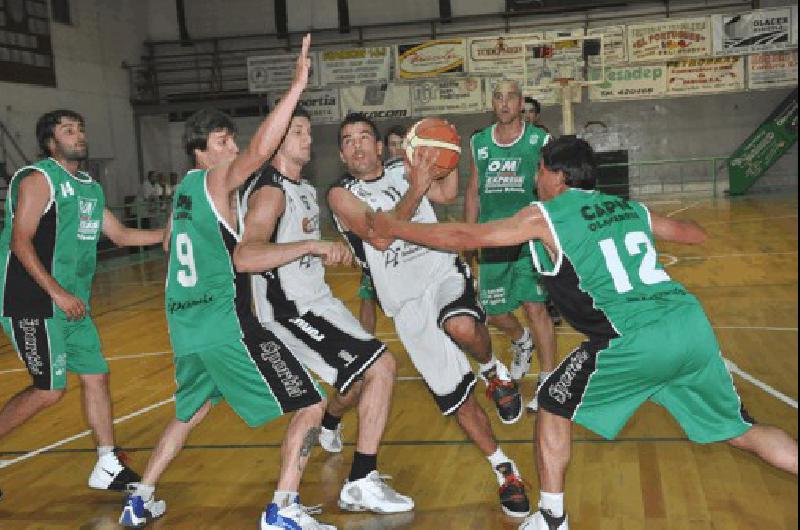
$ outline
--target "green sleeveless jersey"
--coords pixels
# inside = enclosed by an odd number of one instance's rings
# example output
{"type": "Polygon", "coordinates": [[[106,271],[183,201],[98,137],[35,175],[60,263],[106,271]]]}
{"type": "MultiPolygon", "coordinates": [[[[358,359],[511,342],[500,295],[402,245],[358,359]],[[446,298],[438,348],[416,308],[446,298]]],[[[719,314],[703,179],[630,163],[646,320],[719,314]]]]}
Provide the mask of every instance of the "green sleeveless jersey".
{"type": "Polygon", "coordinates": [[[477,169],[480,207],[479,223],[510,217],[537,199],[536,188],[536,177],[541,156],[541,150],[549,136],[544,130],[526,123],[521,135],[513,142],[507,145],[497,144],[494,139],[496,123],[479,131],[471,137],[471,148],[473,160],[477,169]]]}
{"type": "Polygon", "coordinates": [[[554,301],[565,317],[575,328],[592,338],[619,336],[668,317],[669,313],[687,304],[700,304],[681,284],[671,279],[659,262],[654,242],[649,211],[642,204],[599,192],[571,189],[540,205],[557,240],[558,252],[552,259],[540,241],[532,244],[534,263],[554,301]]]}
{"type": "Polygon", "coordinates": [[[231,227],[217,211],[207,190],[207,170],[193,170],[188,172],[174,194],[172,207],[169,261],[165,296],[167,321],[173,349],[176,355],[184,355],[208,349],[217,345],[241,340],[245,330],[258,324],[251,310],[248,274],[236,274],[233,263],[233,251],[240,238],[241,219],[237,219],[239,227],[231,227]]]}
{"type": "Polygon", "coordinates": [[[49,296],[32,278],[9,248],[20,186],[25,177],[36,169],[44,174],[50,187],[50,199],[40,219],[33,243],[37,255],[45,268],[64,289],[81,299],[89,310],[92,282],[96,268],[97,244],[101,233],[105,199],[101,186],[86,173],[80,171],[73,175],[54,159],[49,158],[19,169],[12,177],[7,194],[4,225],[0,240],[0,296],[2,300],[2,315],[10,317],[43,317],[64,316],[62,311],[54,304],[49,296]]]}

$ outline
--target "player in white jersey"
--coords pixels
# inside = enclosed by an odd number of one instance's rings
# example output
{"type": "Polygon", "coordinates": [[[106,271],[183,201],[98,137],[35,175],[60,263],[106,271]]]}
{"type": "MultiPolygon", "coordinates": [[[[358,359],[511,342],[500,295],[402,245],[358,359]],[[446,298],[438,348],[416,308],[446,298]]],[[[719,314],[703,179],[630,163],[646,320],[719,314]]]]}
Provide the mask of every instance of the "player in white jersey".
{"type": "Polygon", "coordinates": [[[422,148],[409,169],[395,165],[384,170],[381,160],[382,145],[375,124],[363,114],[351,114],[341,123],[339,136],[340,157],[350,172],[329,190],[328,199],[339,229],[349,241],[360,264],[369,270],[384,312],[394,319],[397,332],[415,366],[427,384],[443,414],[453,414],[464,431],[489,460],[499,482],[502,509],[510,516],[522,516],[529,511],[529,503],[516,466],[498,446],[488,419],[472,393],[476,381],[464,349],[479,361],[491,396],[497,405],[502,420],[509,423],[517,420],[522,411],[519,394],[505,367],[494,358],[482,308],[478,305],[470,270],[455,253],[436,251],[400,240],[391,241],[368,238],[367,210],[390,211],[401,219],[435,224],[436,217],[430,202],[449,202],[456,196],[458,184],[458,171],[427,186],[427,177],[433,169],[433,152],[422,148]],[[425,179],[425,191],[418,185],[425,179]]]}
{"type": "Polygon", "coordinates": [[[359,322],[333,294],[325,281],[323,261],[341,262],[352,258],[345,244],[321,241],[318,204],[314,187],[302,178],[301,171],[310,158],[311,126],[309,114],[299,106],[294,112],[286,135],[272,160],[253,176],[241,192],[242,206],[246,211],[244,235],[234,257],[237,269],[251,272],[254,304],[259,321],[285,343],[300,361],[338,391],[328,408],[340,417],[346,406],[357,405],[359,420],[358,438],[350,474],[340,493],[339,505],[343,510],[383,513],[407,512],[414,508],[413,500],[394,491],[377,472],[377,453],[388,416],[395,375],[395,360],[384,344],[363,330],[359,322]]]}

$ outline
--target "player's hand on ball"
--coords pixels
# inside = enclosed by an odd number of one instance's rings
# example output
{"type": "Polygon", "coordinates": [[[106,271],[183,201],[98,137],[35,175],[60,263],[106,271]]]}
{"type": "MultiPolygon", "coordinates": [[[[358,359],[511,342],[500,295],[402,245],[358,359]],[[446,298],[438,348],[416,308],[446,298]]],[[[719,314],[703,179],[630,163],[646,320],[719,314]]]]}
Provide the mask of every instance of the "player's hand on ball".
{"type": "Polygon", "coordinates": [[[428,147],[418,147],[413,161],[408,168],[407,177],[410,185],[426,191],[428,190],[433,180],[440,177],[437,173],[435,165],[438,154],[436,149],[428,147]]]}

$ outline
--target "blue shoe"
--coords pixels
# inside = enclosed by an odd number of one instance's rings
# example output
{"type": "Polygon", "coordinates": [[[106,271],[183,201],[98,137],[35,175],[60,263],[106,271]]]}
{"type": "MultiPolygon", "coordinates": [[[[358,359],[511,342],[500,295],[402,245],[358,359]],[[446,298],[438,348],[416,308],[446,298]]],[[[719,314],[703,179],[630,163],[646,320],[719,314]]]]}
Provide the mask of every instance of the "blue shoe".
{"type": "Polygon", "coordinates": [[[165,513],[166,507],[165,501],[161,500],[157,500],[153,497],[145,502],[140,495],[126,495],[125,501],[125,505],[119,520],[119,524],[124,527],[133,528],[140,528],[144,526],[148,523],[160,517],[165,513]]]}
{"type": "Polygon", "coordinates": [[[336,530],[336,526],[328,525],[317,521],[308,513],[312,511],[316,513],[320,510],[309,509],[296,502],[281,509],[273,502],[267,506],[260,519],[260,530],[336,530]]]}

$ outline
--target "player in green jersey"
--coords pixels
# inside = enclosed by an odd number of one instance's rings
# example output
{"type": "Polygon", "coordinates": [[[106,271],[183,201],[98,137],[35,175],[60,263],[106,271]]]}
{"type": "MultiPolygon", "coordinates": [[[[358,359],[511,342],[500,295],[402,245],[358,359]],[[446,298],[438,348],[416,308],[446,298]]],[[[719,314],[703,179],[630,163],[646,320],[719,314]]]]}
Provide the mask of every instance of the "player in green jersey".
{"type": "Polygon", "coordinates": [[[251,427],[257,427],[283,414],[293,412],[281,449],[281,470],[272,502],[268,504],[260,519],[260,530],[294,527],[329,530],[334,527],[316,522],[299,503],[298,489],[302,474],[317,436],[325,404],[324,393],[286,346],[272,333],[262,328],[252,311],[248,274],[235,270],[233,255],[244,232],[237,192],[239,187],[273,155],[285,134],[290,118],[308,79],[310,36],[305,36],[291,86],[257,130],[248,146],[240,152],[235,141],[234,121],[220,111],[203,108],[186,121],[183,144],[196,169],[188,172],[175,192],[170,222],[169,261],[166,295],[167,320],[174,352],[176,417],[167,425],[146,467],[141,481],[127,498],[119,523],[127,527],[139,527],[165,513],[165,502],[154,498],[155,484],[179,451],[193,428],[203,420],[213,404],[224,398],[235,412],[251,427]]]}
{"type": "Polygon", "coordinates": [[[398,221],[383,214],[368,216],[374,237],[400,238],[435,248],[457,250],[532,242],[534,266],[542,273],[554,301],[566,320],[589,338],[570,354],[542,385],[536,436],[541,493],[538,511],[526,520],[519,530],[565,530],[569,527],[563,507],[564,480],[570,456],[571,422],[576,422],[609,439],[614,437],[642,403],[649,400],[666,408],[680,424],[691,441],[702,443],[721,441],[753,453],[778,468],[797,475],[797,442],[779,428],[755,424],[745,411],[724,362],[712,328],[698,300],[663,270],[653,243],[655,239],[691,244],[703,243],[707,235],[696,223],[676,221],[650,212],[643,204],[594,191],[596,172],[591,147],[584,141],[571,136],[560,138],[544,147],[537,185],[541,200],[508,218],[479,226],[452,223],[426,227],[398,221]]]}
{"type": "Polygon", "coordinates": [[[79,171],[80,163],[88,158],[88,145],[82,116],[72,110],[55,110],[42,115],[37,122],[36,133],[40,149],[48,157],[17,171],[11,180],[6,201],[5,221],[0,240],[0,293],[2,326],[32,377],[32,384],[12,397],[0,411],[0,437],[4,436],[42,410],[58,402],[66,391],[67,371],[78,374],[83,390],[84,408],[97,445],[99,459],[88,480],[91,488],[120,490],[139,477],[124,464],[114,446],[108,367],[102,354],[98,334],[90,315],[91,288],[96,266],[97,245],[101,232],[119,246],[150,245],[162,241],[164,230],[137,230],[124,227],[106,207],[102,188],[89,174],[79,171]]]}
{"type": "MultiPolygon", "coordinates": [[[[492,102],[496,123],[475,133],[471,138],[472,172],[465,191],[464,207],[465,221],[482,223],[511,216],[536,199],[535,178],[542,147],[550,137],[544,130],[522,120],[523,100],[518,82],[509,80],[498,81],[492,92],[492,102]]],[[[512,342],[511,377],[517,381],[529,371],[534,343],[540,365],[539,385],[553,369],[556,344],[554,327],[544,303],[547,296],[530,264],[530,254],[527,246],[513,245],[504,248],[484,249],[481,253],[479,273],[480,300],[488,316],[489,323],[501,329],[512,342]],[[532,330],[524,329],[513,313],[521,304],[524,309],[532,330]]],[[[538,409],[535,395],[526,408],[533,411],[538,409]]]]}

